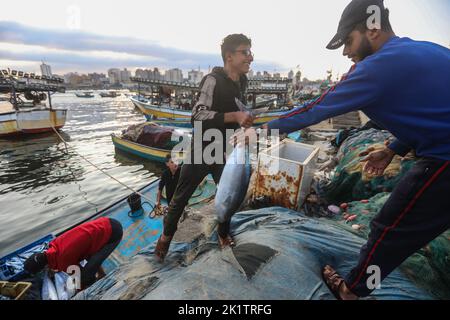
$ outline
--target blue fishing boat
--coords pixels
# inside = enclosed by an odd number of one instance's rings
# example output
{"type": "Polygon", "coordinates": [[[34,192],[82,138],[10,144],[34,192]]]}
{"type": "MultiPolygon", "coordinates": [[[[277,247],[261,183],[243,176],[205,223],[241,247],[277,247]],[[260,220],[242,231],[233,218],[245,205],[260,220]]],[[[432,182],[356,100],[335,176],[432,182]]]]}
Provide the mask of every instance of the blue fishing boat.
{"type": "MultiPolygon", "coordinates": [[[[109,206],[61,232],[54,234],[47,235],[1,258],[0,259],[0,281],[16,281],[23,277],[24,273],[22,264],[33,252],[41,252],[52,239],[77,226],[85,222],[101,217],[107,217],[116,219],[123,225],[123,238],[120,244],[102,265],[107,274],[148,246],[158,239],[162,231],[163,223],[163,216],[155,216],[153,218],[159,182],[159,178],[138,190],[138,192],[144,196],[141,201],[143,210],[137,214],[131,212],[130,208],[127,202],[127,197],[120,199],[109,206]]],[[[212,177],[208,176],[197,189],[191,198],[188,206],[195,209],[200,207],[207,201],[211,200],[214,196],[216,188],[212,177]]],[[[166,199],[162,199],[161,204],[167,205],[166,199]]]]}

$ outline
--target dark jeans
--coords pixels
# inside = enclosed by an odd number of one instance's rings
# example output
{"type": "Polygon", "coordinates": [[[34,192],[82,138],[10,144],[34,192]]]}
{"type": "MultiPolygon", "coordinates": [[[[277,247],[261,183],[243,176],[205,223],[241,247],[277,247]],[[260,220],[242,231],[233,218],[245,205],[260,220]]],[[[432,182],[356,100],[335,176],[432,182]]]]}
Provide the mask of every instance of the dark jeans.
{"type": "Polygon", "coordinates": [[[373,275],[373,271],[368,273],[367,268],[371,266],[378,266],[380,270],[381,280],[385,278],[407,258],[444,232],[450,227],[450,161],[445,161],[433,159],[423,159],[418,161],[396,186],[390,197],[376,217],[372,221],[370,226],[371,230],[368,240],[361,250],[358,265],[345,277],[345,283],[352,292],[360,297],[368,296],[374,290],[368,288],[367,283],[368,278],[373,275]]]}
{"type": "Polygon", "coordinates": [[[114,250],[118,245],[121,241],[123,234],[123,230],[122,226],[119,221],[110,218],[110,220],[112,231],[109,241],[96,253],[89,258],[87,264],[82,268],[81,273],[81,282],[82,288],[86,288],[95,282],[95,275],[98,271],[100,269],[101,265],[106,259],[114,250]]]}
{"type": "MultiPolygon", "coordinates": [[[[201,164],[184,164],[181,169],[180,176],[174,195],[169,205],[168,212],[164,219],[164,236],[171,237],[176,233],[178,222],[189,200],[196,189],[202,181],[208,174],[212,174],[215,183],[218,184],[224,167],[224,165],[216,164],[211,165],[201,164]]],[[[219,234],[223,237],[229,233],[230,222],[228,221],[222,224],[219,224],[218,230],[219,234]]]]}

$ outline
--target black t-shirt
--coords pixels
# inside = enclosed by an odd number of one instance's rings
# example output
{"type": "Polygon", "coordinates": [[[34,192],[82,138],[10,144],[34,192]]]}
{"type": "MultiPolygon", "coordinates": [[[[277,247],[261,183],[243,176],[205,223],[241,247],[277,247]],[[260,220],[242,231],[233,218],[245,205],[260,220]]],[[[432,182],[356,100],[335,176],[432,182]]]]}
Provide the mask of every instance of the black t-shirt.
{"type": "Polygon", "coordinates": [[[166,169],[163,173],[161,179],[159,183],[159,189],[161,192],[165,186],[166,190],[166,199],[169,204],[171,200],[175,191],[179,178],[181,169],[180,165],[177,170],[173,176],[170,170],[171,169],[166,169]]]}

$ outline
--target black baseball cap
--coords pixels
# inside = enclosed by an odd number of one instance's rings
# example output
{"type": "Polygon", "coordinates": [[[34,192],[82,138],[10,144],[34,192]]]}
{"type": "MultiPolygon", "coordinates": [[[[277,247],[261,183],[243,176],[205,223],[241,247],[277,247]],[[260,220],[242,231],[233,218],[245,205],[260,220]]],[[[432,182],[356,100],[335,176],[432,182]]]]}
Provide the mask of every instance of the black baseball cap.
{"type": "Polygon", "coordinates": [[[328,49],[332,50],[337,49],[343,45],[347,37],[353,30],[356,25],[365,21],[373,14],[371,12],[367,13],[368,7],[374,5],[378,6],[381,10],[382,13],[385,10],[383,0],[352,0],[347,6],[344,10],[341,17],[336,35],[332,39],[327,46],[327,50],[328,49]]]}

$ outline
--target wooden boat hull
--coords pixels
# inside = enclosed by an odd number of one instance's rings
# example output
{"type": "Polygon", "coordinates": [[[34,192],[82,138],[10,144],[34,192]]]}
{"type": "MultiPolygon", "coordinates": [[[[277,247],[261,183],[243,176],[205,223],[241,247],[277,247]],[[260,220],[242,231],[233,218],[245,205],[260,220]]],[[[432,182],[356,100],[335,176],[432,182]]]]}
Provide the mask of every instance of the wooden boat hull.
{"type": "MultiPolygon", "coordinates": [[[[115,147],[120,150],[134,155],[145,159],[157,162],[164,163],[167,155],[171,154],[171,150],[169,150],[154,148],[143,145],[117,137],[116,135],[112,134],[112,140],[115,147]]],[[[182,154],[180,152],[179,157],[182,157],[182,154]]]]}
{"type": "Polygon", "coordinates": [[[53,127],[60,130],[65,124],[67,114],[67,110],[63,109],[35,109],[33,110],[23,110],[0,114],[0,136],[5,136],[40,133],[53,131],[53,127]]]}
{"type": "Polygon", "coordinates": [[[137,99],[137,97],[132,97],[131,100],[136,107],[146,116],[155,117],[158,119],[169,119],[186,120],[190,120],[191,116],[191,112],[189,111],[176,110],[170,108],[153,105],[148,102],[142,101],[137,99]]]}

